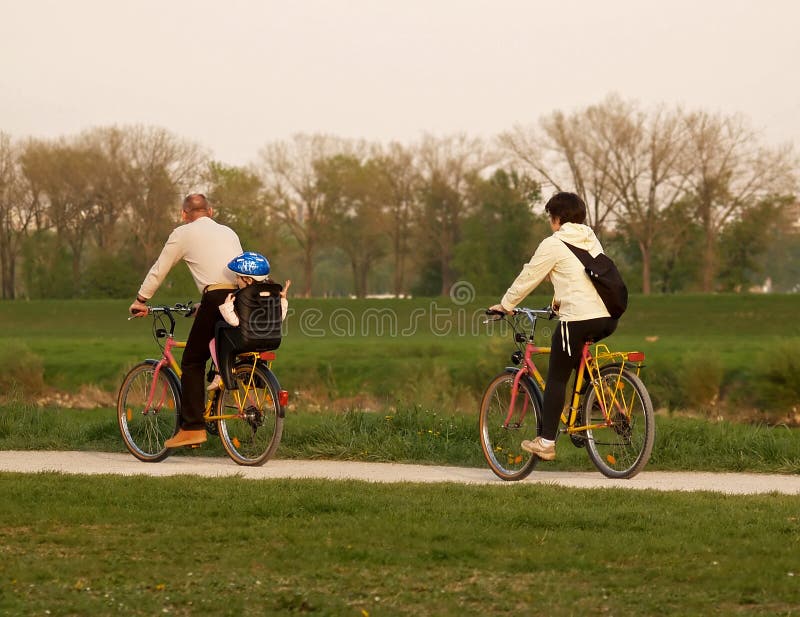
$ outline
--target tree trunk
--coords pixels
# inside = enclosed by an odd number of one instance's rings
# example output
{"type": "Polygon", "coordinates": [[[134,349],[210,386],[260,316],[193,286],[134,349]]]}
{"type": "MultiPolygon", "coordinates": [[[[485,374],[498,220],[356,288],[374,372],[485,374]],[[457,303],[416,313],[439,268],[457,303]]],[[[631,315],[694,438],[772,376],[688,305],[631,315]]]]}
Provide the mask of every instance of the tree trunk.
{"type": "Polygon", "coordinates": [[[72,264],[72,268],[73,286],[72,295],[77,297],[80,286],[80,276],[81,256],[81,252],[73,247],[72,264]]]}
{"type": "Polygon", "coordinates": [[[703,261],[702,280],[702,290],[707,293],[714,291],[714,280],[716,272],[716,237],[709,229],[706,232],[703,261]]]}
{"type": "Polygon", "coordinates": [[[11,300],[15,299],[15,267],[14,258],[9,251],[4,250],[0,256],[2,275],[2,298],[5,300],[11,300]]]}
{"type": "Polygon", "coordinates": [[[395,240],[394,255],[393,293],[398,297],[404,293],[405,255],[402,245],[403,239],[398,235],[395,240]]]}
{"type": "Polygon", "coordinates": [[[312,292],[313,272],[314,265],[313,262],[313,251],[311,243],[308,242],[304,250],[304,297],[309,298],[312,292]]]}
{"type": "Polygon", "coordinates": [[[642,293],[645,295],[650,295],[651,291],[651,262],[650,247],[641,242],[639,244],[642,261],[642,293]]]}
{"type": "Polygon", "coordinates": [[[356,296],[359,298],[365,298],[367,293],[367,285],[368,265],[365,263],[358,264],[354,262],[354,283],[356,296]]]}

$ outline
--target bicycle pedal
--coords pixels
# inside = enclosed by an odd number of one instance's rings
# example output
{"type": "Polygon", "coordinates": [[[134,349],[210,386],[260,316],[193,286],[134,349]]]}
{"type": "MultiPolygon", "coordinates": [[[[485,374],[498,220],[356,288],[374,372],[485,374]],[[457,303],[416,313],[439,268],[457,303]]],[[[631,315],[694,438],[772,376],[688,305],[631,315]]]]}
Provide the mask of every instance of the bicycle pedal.
{"type": "Polygon", "coordinates": [[[193,450],[195,449],[199,449],[201,446],[201,444],[191,444],[187,446],[188,448],[193,450]]]}

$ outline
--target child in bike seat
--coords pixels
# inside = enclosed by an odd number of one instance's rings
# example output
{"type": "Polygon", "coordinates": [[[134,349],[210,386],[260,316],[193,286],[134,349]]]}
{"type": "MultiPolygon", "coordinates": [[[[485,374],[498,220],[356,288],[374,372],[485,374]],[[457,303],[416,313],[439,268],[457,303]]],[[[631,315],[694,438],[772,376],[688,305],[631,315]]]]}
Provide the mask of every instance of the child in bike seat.
{"type": "MultiPolygon", "coordinates": [[[[227,268],[236,274],[236,282],[240,290],[256,283],[275,283],[269,276],[270,270],[269,261],[262,255],[256,252],[246,251],[229,262],[227,268]]],[[[240,327],[240,319],[235,308],[235,301],[237,292],[229,293],[224,303],[219,306],[219,310],[226,323],[233,327],[240,327]]],[[[281,310],[281,320],[285,319],[288,307],[287,292],[291,284],[291,280],[287,280],[284,287],[279,291],[281,310]]],[[[219,365],[216,346],[216,337],[210,341],[209,346],[214,366],[218,369],[219,365]]],[[[221,388],[222,380],[221,375],[218,373],[208,387],[209,392],[221,388]]]]}

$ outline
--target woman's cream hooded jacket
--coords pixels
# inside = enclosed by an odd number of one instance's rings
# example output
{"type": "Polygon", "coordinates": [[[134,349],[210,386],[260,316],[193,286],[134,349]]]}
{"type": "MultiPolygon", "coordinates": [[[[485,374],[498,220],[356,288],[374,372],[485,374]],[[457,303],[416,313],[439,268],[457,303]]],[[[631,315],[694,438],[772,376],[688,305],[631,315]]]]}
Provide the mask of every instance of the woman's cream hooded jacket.
{"type": "Polygon", "coordinates": [[[584,320],[611,316],[589,278],[581,262],[563,242],[588,250],[593,257],[603,252],[602,246],[591,228],[585,225],[573,223],[565,223],[552,235],[541,242],[530,261],[525,266],[500,301],[504,309],[512,310],[548,276],[554,286],[554,306],[558,307],[559,319],[563,322],[584,320]]]}

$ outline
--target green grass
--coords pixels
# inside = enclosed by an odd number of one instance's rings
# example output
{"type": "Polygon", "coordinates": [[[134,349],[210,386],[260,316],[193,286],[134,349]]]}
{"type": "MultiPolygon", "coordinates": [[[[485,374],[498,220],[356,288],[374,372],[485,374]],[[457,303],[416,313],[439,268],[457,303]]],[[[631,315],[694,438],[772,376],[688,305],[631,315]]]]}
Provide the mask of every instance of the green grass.
{"type": "MultiPolygon", "coordinates": [[[[280,458],[352,460],[421,463],[473,467],[487,467],[480,449],[476,414],[446,413],[423,407],[401,407],[389,413],[354,411],[339,413],[312,413],[304,411],[290,411],[285,419],[283,439],[276,455],[280,458]]],[[[800,474],[800,430],[783,427],[752,426],[728,422],[716,422],[658,414],[655,447],[647,470],[744,471],[800,474]]],[[[22,404],[0,406],[0,449],[35,449],[112,451],[125,452],[112,409],[82,410],[48,409],[22,404]]],[[[547,464],[548,469],[571,470],[593,470],[585,451],[574,447],[565,436],[559,440],[557,461],[547,464]]],[[[195,455],[225,456],[218,439],[212,438],[195,455]]]]}
{"type": "MultiPolygon", "coordinates": [[[[793,495],[731,496],[605,489],[592,491],[541,486],[376,485],[356,482],[83,476],[0,474],[0,615],[293,615],[516,615],[534,612],[549,615],[800,615],[800,498],[793,495]]],[[[510,337],[471,328],[471,317],[495,299],[486,298],[464,308],[435,301],[421,299],[387,304],[395,311],[398,333],[357,330],[345,336],[349,310],[357,321],[383,303],[297,300],[275,370],[293,398],[277,457],[391,461],[485,467],[478,443],[476,409],[483,385],[509,361],[510,337]],[[304,310],[319,310],[318,333],[298,321],[304,310]],[[412,324],[418,325],[412,337],[398,335],[412,324]]],[[[735,382],[756,389],[765,355],[800,342],[797,320],[800,298],[793,295],[635,298],[610,345],[647,351],[646,383],[661,401],[680,401],[689,391],[675,395],[689,367],[701,386],[719,371],[720,391],[733,394],[735,382]]],[[[125,321],[127,303],[107,301],[0,303],[0,346],[7,368],[22,354],[35,370],[38,356],[47,385],[73,391],[91,383],[113,393],[128,365],[155,352],[147,321],[125,321]]],[[[656,445],[648,469],[800,473],[800,429],[701,419],[663,411],[657,415],[656,445]]],[[[124,451],[112,409],[76,410],[33,406],[23,391],[0,407],[0,449],[52,449],[124,451]]],[[[561,439],[558,459],[548,469],[591,470],[586,453],[561,439]]],[[[214,437],[199,452],[176,455],[225,455],[214,437]]],[[[714,417],[727,411],[718,400],[714,417]]]]}
{"type": "MultiPolygon", "coordinates": [[[[433,405],[445,409],[468,409],[490,378],[506,365],[513,347],[509,335],[481,325],[481,309],[497,300],[488,296],[460,306],[446,298],[401,300],[293,299],[276,369],[283,385],[318,405],[327,406],[340,399],[356,399],[359,405],[377,408],[398,403],[433,405]]],[[[756,407],[767,411],[759,418],[778,424],[800,415],[796,403],[800,395],[791,358],[800,340],[800,295],[686,295],[678,296],[635,296],[617,331],[607,342],[615,349],[641,349],[648,355],[645,379],[657,406],[673,409],[688,408],[712,415],[735,416],[737,411],[756,407]]],[[[151,337],[151,320],[126,321],[126,301],[99,300],[0,302],[0,359],[11,364],[1,350],[25,348],[40,358],[46,385],[73,392],[88,383],[114,393],[126,369],[143,357],[153,357],[159,353],[151,337]]],[[[186,337],[190,321],[179,317],[177,336],[186,337]]],[[[548,298],[530,297],[527,306],[543,306],[548,298]]],[[[543,324],[542,335],[553,325],[543,324]]]]}
{"type": "Polygon", "coordinates": [[[727,497],[722,495],[603,490],[573,490],[544,486],[382,485],[356,482],[177,478],[125,478],[0,474],[0,615],[330,615],[334,616],[473,615],[798,615],[800,611],[800,498],[775,495],[727,497]]]}
{"type": "MultiPolygon", "coordinates": [[[[73,476],[45,474],[0,474],[0,615],[352,615],[359,617],[422,615],[800,615],[800,498],[793,495],[731,496],[604,489],[591,491],[543,486],[376,485],[358,482],[73,476]]],[[[471,327],[471,317],[496,299],[486,298],[464,307],[424,299],[391,302],[298,300],[275,369],[293,399],[278,457],[395,461],[485,467],[477,440],[476,409],[482,386],[508,362],[510,337],[471,327]],[[343,336],[351,317],[365,324],[365,311],[386,305],[394,310],[399,333],[415,324],[413,337],[358,330],[343,336]],[[318,311],[319,321],[300,329],[302,311],[318,311]]],[[[688,374],[695,376],[696,397],[715,374],[723,398],[750,405],[746,392],[765,378],[760,369],[778,348],[788,358],[800,336],[798,296],[635,297],[611,346],[643,349],[649,356],[644,381],[667,408],[690,396],[688,374]]],[[[74,391],[89,383],[114,392],[127,366],[155,353],[147,321],[125,321],[127,303],[114,301],[0,302],[0,361],[12,372],[19,356],[52,387],[74,391]]],[[[648,469],[800,473],[800,429],[697,419],[663,411],[657,415],[656,445],[648,469]]],[[[24,387],[36,387],[36,379],[18,385],[17,398],[0,405],[0,449],[66,449],[124,451],[112,409],[78,410],[37,407],[25,402],[24,387]]],[[[553,469],[591,470],[586,454],[562,439],[553,469]]],[[[770,364],[770,398],[791,401],[794,372],[770,364]]],[[[178,455],[225,455],[214,437],[199,452],[178,455]]],[[[726,414],[725,400],[706,403],[713,416],[726,414]]]]}

